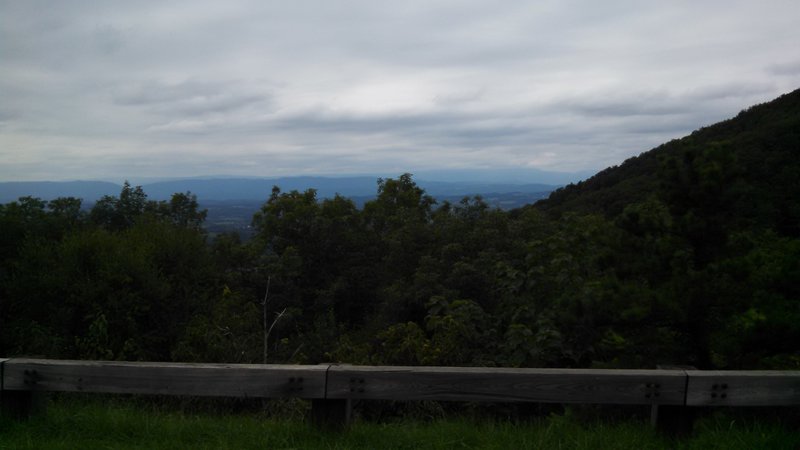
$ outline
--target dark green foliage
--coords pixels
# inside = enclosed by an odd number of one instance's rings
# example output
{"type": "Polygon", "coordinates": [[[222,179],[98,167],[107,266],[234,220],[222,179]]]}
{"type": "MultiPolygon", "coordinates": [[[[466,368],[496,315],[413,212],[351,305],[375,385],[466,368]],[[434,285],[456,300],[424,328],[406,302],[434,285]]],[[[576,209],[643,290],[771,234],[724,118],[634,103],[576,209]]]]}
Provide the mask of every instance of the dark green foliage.
{"type": "Polygon", "coordinates": [[[798,327],[769,321],[796,317],[800,299],[792,281],[797,275],[792,257],[800,229],[800,90],[742,112],[735,118],[697,131],[688,137],[673,141],[600,173],[586,181],[560,190],[536,206],[555,218],[571,211],[601,213],[626,232],[626,250],[617,254],[626,257],[615,264],[620,281],[630,284],[638,278],[652,294],[638,293],[639,299],[650,297],[662,305],[657,315],[647,319],[663,323],[682,344],[691,363],[706,367],[797,367],[798,346],[780,344],[786,339],[795,340],[798,327]],[[739,347],[745,341],[753,342],[745,348],[739,347]],[[767,308],[773,315],[764,315],[767,308]]]}
{"type": "Polygon", "coordinates": [[[0,355],[32,354],[59,357],[235,362],[295,362],[335,361],[376,364],[598,367],[653,367],[658,364],[691,364],[701,368],[800,368],[800,189],[800,94],[799,90],[629,160],[576,185],[559,190],[544,202],[509,212],[492,209],[479,197],[439,205],[407,175],[378,181],[376,198],[359,210],[351,200],[340,196],[319,201],[314,190],[283,192],[276,186],[253,220],[254,238],[243,244],[236,235],[220,235],[208,243],[201,226],[205,217],[192,193],[175,194],[169,202],[150,202],[142,189],[126,183],[118,197],[106,196],[85,215],[78,199],[58,199],[48,203],[29,197],[0,206],[0,355]]]}
{"type": "MultiPolygon", "coordinates": [[[[7,263],[3,266],[0,338],[0,354],[24,354],[66,358],[135,359],[167,360],[185,325],[204,303],[213,270],[205,239],[195,223],[170,220],[174,215],[145,212],[148,207],[158,209],[159,203],[147,203],[141,188],[132,189],[126,184],[119,199],[108,197],[93,208],[90,220],[80,212],[80,201],[73,199],[58,199],[47,204],[29,199],[3,206],[4,228],[23,230],[4,253],[7,263]]],[[[196,216],[196,202],[181,211],[184,216],[196,216]]],[[[178,203],[186,203],[186,198],[177,193],[178,203]]]]}

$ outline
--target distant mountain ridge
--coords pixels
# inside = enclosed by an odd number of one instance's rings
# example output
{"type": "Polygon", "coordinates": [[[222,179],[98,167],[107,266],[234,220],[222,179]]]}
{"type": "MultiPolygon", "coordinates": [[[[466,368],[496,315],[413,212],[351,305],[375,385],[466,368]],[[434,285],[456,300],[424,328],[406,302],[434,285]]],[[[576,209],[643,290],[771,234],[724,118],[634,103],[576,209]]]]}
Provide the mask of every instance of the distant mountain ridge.
{"type": "Polygon", "coordinates": [[[745,109],[735,117],[698,130],[683,138],[671,141],[613,167],[604,170],[589,179],[554,191],[546,198],[524,207],[540,209],[552,218],[576,214],[598,214],[633,232],[645,234],[668,230],[672,237],[683,239],[687,244],[686,253],[698,268],[721,261],[725,255],[740,253],[747,238],[754,242],[769,236],[800,240],[800,88],[774,100],[745,109]]]}
{"type": "Polygon", "coordinates": [[[556,216],[568,212],[597,213],[616,218],[629,205],[656,197],[681,214],[690,209],[701,215],[711,212],[723,215],[727,221],[739,220],[757,210],[761,220],[777,229],[792,228],[800,230],[800,112],[800,88],[768,102],[747,108],[732,118],[697,130],[685,137],[673,140],[625,161],[620,165],[607,168],[586,180],[557,189],[546,199],[536,202],[534,206],[556,216]]]}
{"type": "MultiPolygon", "coordinates": [[[[149,199],[158,200],[168,200],[174,193],[189,191],[196,195],[199,202],[234,201],[267,201],[274,185],[283,191],[316,189],[319,198],[330,198],[337,194],[347,197],[367,197],[376,195],[378,177],[364,176],[346,177],[299,176],[275,178],[205,178],[162,181],[141,184],[149,199]]],[[[106,195],[118,195],[123,185],[101,181],[69,181],[65,182],[0,182],[0,202],[4,203],[16,200],[20,197],[29,196],[50,200],[59,197],[81,197],[85,203],[92,203],[106,195]]],[[[435,181],[415,180],[433,197],[447,197],[486,194],[543,194],[553,191],[558,185],[538,183],[518,183],[435,181]]]]}
{"type": "Polygon", "coordinates": [[[105,195],[119,195],[122,185],[103,181],[60,181],[56,182],[50,181],[25,181],[23,182],[0,182],[0,204],[14,201],[21,197],[29,196],[39,198],[43,200],[51,200],[60,197],[74,197],[93,202],[105,195]]]}

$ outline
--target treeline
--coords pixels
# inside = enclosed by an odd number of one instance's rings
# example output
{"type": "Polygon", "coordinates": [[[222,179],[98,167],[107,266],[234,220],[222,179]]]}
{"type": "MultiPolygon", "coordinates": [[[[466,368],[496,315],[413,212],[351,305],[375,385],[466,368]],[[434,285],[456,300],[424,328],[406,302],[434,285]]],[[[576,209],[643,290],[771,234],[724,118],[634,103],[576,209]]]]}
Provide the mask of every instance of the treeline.
{"type": "Polygon", "coordinates": [[[0,356],[31,355],[64,358],[230,362],[314,363],[324,361],[377,364],[652,368],[657,364],[688,364],[703,368],[800,368],[800,92],[795,92],[598,174],[586,182],[557,191],[544,203],[506,212],[491,208],[479,198],[437,203],[407,175],[378,181],[376,198],[359,209],[347,198],[318,199],[314,190],[284,192],[275,187],[253,220],[254,239],[242,243],[235,234],[208,238],[202,228],[204,216],[192,194],[175,194],[170,202],[149,202],[143,190],[126,185],[118,197],[104,197],[86,214],[77,199],[65,198],[47,202],[27,197],[0,207],[0,356]]]}
{"type": "Polygon", "coordinates": [[[191,194],[176,194],[170,202],[149,202],[140,188],[124,187],[119,197],[102,198],[89,213],[82,213],[78,199],[60,199],[48,202],[27,198],[0,207],[2,234],[2,354],[66,358],[234,362],[314,362],[331,361],[377,364],[650,367],[658,363],[683,363],[706,367],[797,367],[800,326],[796,295],[800,241],[766,229],[736,234],[725,248],[725,257],[700,268],[691,239],[676,232],[679,222],[657,198],[631,205],[614,221],[598,215],[565,214],[555,220],[535,208],[505,212],[490,208],[478,198],[437,205],[408,175],[379,181],[377,198],[360,210],[344,197],[318,201],[314,191],[283,193],[276,187],[253,222],[257,237],[244,244],[234,235],[221,235],[209,243],[200,225],[204,215],[191,194]],[[265,353],[264,330],[270,331],[265,353]]]}

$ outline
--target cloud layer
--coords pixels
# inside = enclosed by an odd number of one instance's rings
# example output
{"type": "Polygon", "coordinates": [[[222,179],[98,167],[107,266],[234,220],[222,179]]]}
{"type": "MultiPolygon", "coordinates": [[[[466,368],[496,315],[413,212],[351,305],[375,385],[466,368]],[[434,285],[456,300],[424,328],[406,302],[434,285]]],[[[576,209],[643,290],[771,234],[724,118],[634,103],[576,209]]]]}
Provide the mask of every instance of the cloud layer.
{"type": "Polygon", "coordinates": [[[750,1],[663,2],[652,5],[631,1],[410,1],[400,2],[295,0],[291,2],[232,1],[19,2],[0,1],[0,180],[115,178],[143,176],[254,175],[399,172],[431,169],[531,167],[567,171],[600,169],[697,128],[734,115],[743,108],[800,87],[800,10],[794,0],[750,1]]]}

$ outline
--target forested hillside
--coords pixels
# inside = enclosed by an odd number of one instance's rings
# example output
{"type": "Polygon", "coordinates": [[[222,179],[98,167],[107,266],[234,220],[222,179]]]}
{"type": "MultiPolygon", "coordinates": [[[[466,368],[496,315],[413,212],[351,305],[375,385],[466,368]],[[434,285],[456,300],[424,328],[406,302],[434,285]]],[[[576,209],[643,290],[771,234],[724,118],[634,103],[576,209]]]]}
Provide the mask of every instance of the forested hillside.
{"type": "Polygon", "coordinates": [[[691,364],[701,368],[800,368],[800,159],[800,90],[751,108],[732,119],[700,130],[553,193],[547,201],[507,212],[492,208],[479,198],[437,203],[407,175],[377,181],[377,197],[360,208],[343,196],[320,200],[314,190],[282,192],[277,186],[253,220],[255,238],[243,244],[234,234],[208,238],[200,227],[205,217],[191,193],[175,194],[170,201],[150,201],[142,189],[125,185],[119,196],[104,196],[87,214],[80,211],[80,200],[69,198],[45,202],[30,197],[0,206],[0,354],[97,359],[307,363],[330,361],[377,364],[596,367],[652,367],[662,363],[691,364]]]}

